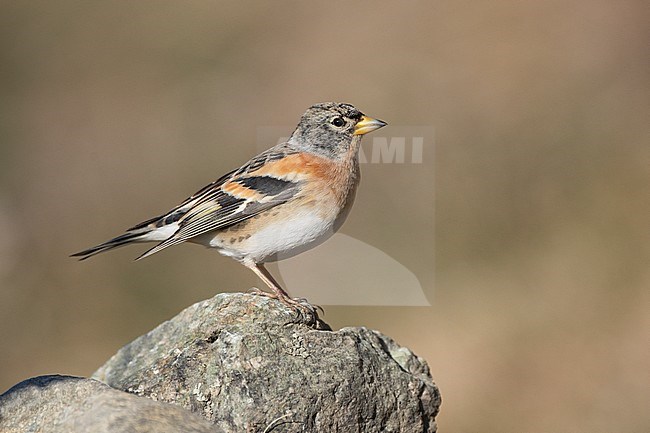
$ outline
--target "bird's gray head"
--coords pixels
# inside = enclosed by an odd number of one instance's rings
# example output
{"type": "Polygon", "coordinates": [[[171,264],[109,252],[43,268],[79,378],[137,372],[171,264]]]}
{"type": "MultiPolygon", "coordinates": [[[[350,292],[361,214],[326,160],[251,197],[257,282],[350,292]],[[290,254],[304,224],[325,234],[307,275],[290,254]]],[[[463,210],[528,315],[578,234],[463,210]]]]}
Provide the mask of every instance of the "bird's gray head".
{"type": "Polygon", "coordinates": [[[367,117],[351,104],[327,102],[314,105],[305,112],[288,142],[302,150],[326,155],[330,157],[336,157],[346,153],[353,144],[358,144],[362,135],[386,125],[385,122],[367,117]]]}

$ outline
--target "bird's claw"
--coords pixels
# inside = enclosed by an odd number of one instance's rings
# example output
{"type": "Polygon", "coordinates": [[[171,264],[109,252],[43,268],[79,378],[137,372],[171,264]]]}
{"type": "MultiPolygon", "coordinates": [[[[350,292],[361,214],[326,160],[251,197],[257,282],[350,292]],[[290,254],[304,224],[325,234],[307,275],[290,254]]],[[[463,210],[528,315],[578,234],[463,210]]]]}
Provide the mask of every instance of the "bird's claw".
{"type": "Polygon", "coordinates": [[[273,293],[268,292],[255,287],[252,287],[248,292],[253,295],[262,296],[274,299],[277,299],[277,296],[273,293]]]}
{"type": "Polygon", "coordinates": [[[293,298],[280,294],[269,292],[253,287],[248,292],[254,295],[261,296],[277,300],[297,313],[296,323],[303,323],[312,324],[320,321],[319,312],[324,313],[323,307],[309,303],[307,299],[303,298],[293,298]]]}
{"type": "Polygon", "coordinates": [[[316,324],[320,320],[318,310],[323,311],[321,307],[310,304],[306,299],[302,298],[289,298],[285,300],[280,299],[281,302],[296,312],[297,316],[296,318],[298,323],[316,324]]]}

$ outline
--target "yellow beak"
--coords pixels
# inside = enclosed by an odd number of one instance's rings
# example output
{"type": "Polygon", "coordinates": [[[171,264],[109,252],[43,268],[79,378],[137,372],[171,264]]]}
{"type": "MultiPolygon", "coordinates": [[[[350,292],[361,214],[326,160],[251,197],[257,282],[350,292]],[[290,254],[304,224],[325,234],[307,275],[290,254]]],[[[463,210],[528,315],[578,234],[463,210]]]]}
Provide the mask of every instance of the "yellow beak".
{"type": "Polygon", "coordinates": [[[387,123],[378,119],[374,119],[364,115],[361,119],[355,126],[354,135],[363,135],[373,131],[387,125],[387,123]]]}

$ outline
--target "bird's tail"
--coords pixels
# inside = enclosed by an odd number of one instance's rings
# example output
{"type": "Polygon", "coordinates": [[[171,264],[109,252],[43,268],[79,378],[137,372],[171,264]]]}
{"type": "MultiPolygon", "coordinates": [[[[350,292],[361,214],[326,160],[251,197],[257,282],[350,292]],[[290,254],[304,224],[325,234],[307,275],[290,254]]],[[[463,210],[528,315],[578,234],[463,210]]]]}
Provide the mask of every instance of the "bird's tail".
{"type": "Polygon", "coordinates": [[[146,241],[150,230],[143,230],[141,229],[136,231],[126,233],[116,237],[98,245],[71,255],[71,257],[79,257],[79,260],[84,260],[97,254],[128,244],[136,242],[146,241]]]}

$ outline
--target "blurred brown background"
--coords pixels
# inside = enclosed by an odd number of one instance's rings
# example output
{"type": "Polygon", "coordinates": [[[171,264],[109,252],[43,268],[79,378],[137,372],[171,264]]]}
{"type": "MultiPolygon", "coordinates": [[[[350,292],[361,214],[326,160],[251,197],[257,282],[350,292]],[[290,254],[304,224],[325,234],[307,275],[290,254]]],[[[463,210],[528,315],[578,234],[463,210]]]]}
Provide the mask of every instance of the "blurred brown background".
{"type": "Polygon", "coordinates": [[[645,432],[650,430],[650,315],[649,186],[650,176],[648,9],[644,1],[344,2],[220,2],[198,1],[55,1],[1,2],[0,19],[0,391],[29,376],[55,372],[88,376],[121,346],[191,304],[221,291],[241,291],[259,283],[253,274],[231,260],[195,246],[178,246],[144,261],[131,262],[144,249],[131,246],[80,264],[67,255],[120,233],[122,229],[169,209],[194,191],[259,151],[255,133],[262,125],[287,125],[287,135],[307,105],[326,100],[348,101],[395,126],[429,126],[435,128],[435,145],[425,148],[423,165],[366,164],[357,203],[342,232],[385,252],[416,273],[433,307],[327,307],[325,319],[335,327],[366,326],[379,329],[427,359],[444,398],[438,425],[443,432],[645,432]]]}

